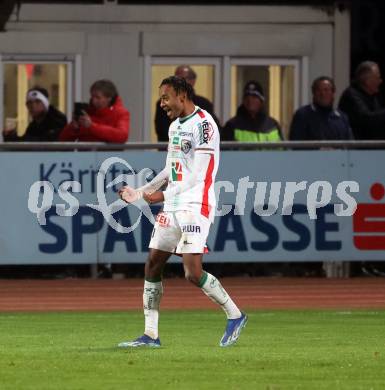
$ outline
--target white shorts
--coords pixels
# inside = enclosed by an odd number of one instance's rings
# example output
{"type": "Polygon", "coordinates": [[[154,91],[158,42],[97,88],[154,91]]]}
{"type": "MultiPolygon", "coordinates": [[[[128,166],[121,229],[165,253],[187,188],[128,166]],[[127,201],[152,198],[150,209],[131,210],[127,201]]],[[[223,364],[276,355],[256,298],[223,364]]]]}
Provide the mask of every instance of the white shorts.
{"type": "Polygon", "coordinates": [[[182,211],[166,212],[162,211],[157,215],[156,220],[149,245],[149,248],[161,250],[167,252],[179,254],[188,253],[194,254],[207,252],[206,242],[211,224],[209,220],[202,215],[188,211],[182,211]]]}

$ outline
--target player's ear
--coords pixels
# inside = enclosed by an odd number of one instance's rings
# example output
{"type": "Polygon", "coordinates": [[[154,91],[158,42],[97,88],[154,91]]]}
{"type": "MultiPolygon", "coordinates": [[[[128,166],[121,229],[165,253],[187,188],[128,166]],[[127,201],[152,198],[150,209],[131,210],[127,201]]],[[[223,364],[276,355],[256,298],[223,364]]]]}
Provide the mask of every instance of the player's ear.
{"type": "Polygon", "coordinates": [[[187,98],[187,93],[186,92],[182,92],[181,95],[182,101],[185,102],[187,98]]]}

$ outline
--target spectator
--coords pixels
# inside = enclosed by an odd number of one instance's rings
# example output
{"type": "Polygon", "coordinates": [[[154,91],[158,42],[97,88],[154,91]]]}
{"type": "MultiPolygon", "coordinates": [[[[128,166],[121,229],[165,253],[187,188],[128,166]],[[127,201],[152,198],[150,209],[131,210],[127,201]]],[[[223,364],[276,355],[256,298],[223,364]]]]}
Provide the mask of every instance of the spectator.
{"type": "Polygon", "coordinates": [[[339,104],[339,109],[346,113],[349,119],[355,138],[360,140],[365,139],[369,140],[378,139],[385,139],[385,106],[380,102],[379,93],[379,88],[382,82],[380,71],[378,66],[375,62],[365,61],[358,66],[355,73],[355,78],[350,87],[345,90],[342,95],[339,104]]]}
{"type": "Polygon", "coordinates": [[[65,127],[60,135],[60,141],[106,142],[117,143],[123,143],[127,141],[129,132],[129,113],[124,107],[122,101],[114,84],[108,80],[98,80],[90,87],[90,104],[78,117],[74,115],[72,122],[65,127]]]}
{"type": "Polygon", "coordinates": [[[291,124],[289,138],[291,140],[349,140],[354,138],[346,115],[339,110],[333,108],[335,95],[335,85],[333,79],[325,76],[322,76],[315,79],[312,84],[313,103],[299,108],[295,113],[291,124]]]}
{"type": "Polygon", "coordinates": [[[16,129],[4,130],[3,133],[4,141],[13,142],[46,142],[57,141],[60,132],[67,123],[66,116],[61,112],[51,105],[50,106],[48,92],[45,88],[34,87],[27,92],[26,99],[26,106],[32,120],[29,124],[24,135],[22,136],[17,136],[16,129]]]}
{"type": "Polygon", "coordinates": [[[265,99],[262,87],[257,81],[250,81],[244,86],[243,103],[238,107],[236,116],[230,119],[225,125],[221,134],[221,140],[226,141],[257,142],[279,141],[283,139],[279,123],[273,118],[268,115],[265,110],[265,99]]]}
{"type": "MultiPolygon", "coordinates": [[[[158,100],[156,104],[155,125],[155,130],[157,134],[158,141],[168,141],[168,133],[169,127],[171,122],[166,113],[160,106],[160,100],[158,100]]],[[[175,72],[175,76],[183,78],[194,88],[195,83],[197,78],[197,74],[195,72],[190,66],[186,65],[181,65],[176,68],[175,72]]],[[[213,118],[220,128],[220,124],[218,119],[214,113],[213,104],[209,100],[202,96],[196,95],[194,91],[193,99],[193,103],[203,109],[210,113],[213,118]]]]}

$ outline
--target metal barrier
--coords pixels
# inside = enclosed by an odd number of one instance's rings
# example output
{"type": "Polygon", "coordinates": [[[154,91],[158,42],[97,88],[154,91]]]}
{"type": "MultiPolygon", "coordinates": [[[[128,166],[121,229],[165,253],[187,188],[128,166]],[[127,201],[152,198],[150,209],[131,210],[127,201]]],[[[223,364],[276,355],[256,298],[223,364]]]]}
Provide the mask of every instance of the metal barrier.
{"type": "MultiPolygon", "coordinates": [[[[122,144],[79,142],[44,142],[40,143],[34,142],[6,142],[0,144],[0,151],[10,151],[14,150],[19,151],[52,151],[81,150],[96,151],[115,150],[119,151],[130,150],[146,150],[150,149],[161,150],[166,150],[168,143],[164,142],[153,143],[147,142],[131,142],[122,144]]],[[[322,149],[326,148],[345,149],[385,149],[385,141],[373,140],[364,140],[360,141],[293,141],[248,143],[223,141],[221,144],[221,150],[252,150],[267,149],[272,150],[281,149],[322,149]]]]}

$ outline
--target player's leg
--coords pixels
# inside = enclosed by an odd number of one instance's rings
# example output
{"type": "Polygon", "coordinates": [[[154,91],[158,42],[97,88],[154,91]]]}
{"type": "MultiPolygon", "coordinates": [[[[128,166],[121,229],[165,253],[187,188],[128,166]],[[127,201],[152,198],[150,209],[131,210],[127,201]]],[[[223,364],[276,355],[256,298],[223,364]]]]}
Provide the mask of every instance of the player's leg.
{"type": "Polygon", "coordinates": [[[150,249],[147,261],[145,267],[145,276],[143,296],[143,305],[145,320],[145,327],[144,334],[154,339],[158,339],[158,332],[159,310],[160,302],[163,294],[162,275],[164,267],[171,254],[171,253],[156,249],[150,249]]]}
{"type": "Polygon", "coordinates": [[[240,318],[242,314],[227,292],[216,277],[202,269],[202,254],[183,254],[183,261],[186,279],[198,287],[214,302],[221,306],[225,312],[228,319],[233,319],[240,318]]]}
{"type": "Polygon", "coordinates": [[[152,234],[151,240],[149,245],[150,249],[145,268],[145,276],[143,296],[143,304],[145,319],[145,328],[144,335],[133,341],[129,342],[120,343],[119,347],[132,347],[149,346],[153,347],[160,346],[160,342],[158,334],[159,308],[161,298],[163,294],[162,277],[162,271],[168,259],[175,250],[180,237],[180,229],[175,226],[173,214],[161,212],[158,216],[152,234]]]}
{"type": "Polygon", "coordinates": [[[117,345],[122,348],[137,347],[160,347],[160,342],[158,333],[159,311],[160,302],[163,294],[162,273],[165,265],[171,254],[171,253],[156,249],[150,249],[148,257],[145,266],[145,276],[143,294],[143,308],[145,320],[145,325],[144,334],[133,341],[123,342],[117,345]]]}
{"type": "Polygon", "coordinates": [[[224,347],[229,346],[235,343],[239,337],[241,331],[245,326],[247,322],[247,315],[241,312],[216,277],[207,272],[202,269],[202,254],[189,254],[183,253],[183,261],[186,279],[198,287],[214,302],[221,306],[226,314],[228,320],[224,334],[220,342],[220,346],[224,347]]]}
{"type": "Polygon", "coordinates": [[[225,333],[220,342],[220,346],[227,346],[235,343],[239,336],[240,332],[247,322],[247,316],[241,312],[216,277],[207,272],[202,269],[202,260],[211,223],[207,218],[198,213],[186,212],[176,213],[177,223],[180,225],[182,234],[175,253],[182,254],[186,278],[201,289],[211,300],[221,306],[225,312],[228,319],[227,325],[225,333]]]}

